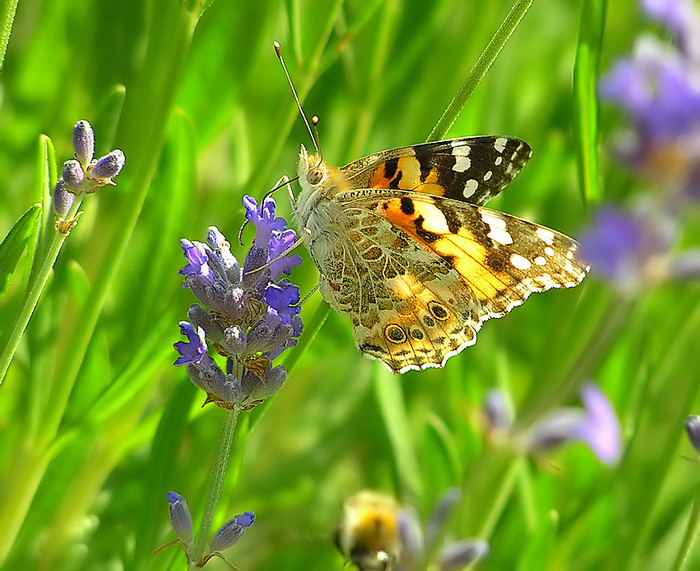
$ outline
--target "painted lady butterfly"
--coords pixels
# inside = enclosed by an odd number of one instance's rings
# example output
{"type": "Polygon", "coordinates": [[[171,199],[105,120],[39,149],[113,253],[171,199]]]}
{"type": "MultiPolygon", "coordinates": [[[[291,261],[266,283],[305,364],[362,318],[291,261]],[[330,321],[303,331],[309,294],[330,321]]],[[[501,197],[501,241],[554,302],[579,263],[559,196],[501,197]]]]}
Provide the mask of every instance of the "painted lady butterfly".
{"type": "Polygon", "coordinates": [[[505,315],[532,293],[560,287],[574,287],[582,281],[589,268],[575,257],[577,242],[563,234],[513,216],[481,207],[511,181],[532,155],[526,142],[511,137],[481,136],[440,141],[385,151],[367,156],[338,169],[327,166],[321,157],[301,149],[298,171],[301,190],[295,209],[297,220],[307,235],[306,244],[320,272],[321,295],[334,309],[350,318],[359,350],[382,361],[395,373],[444,365],[448,358],[475,343],[477,332],[485,320],[505,315]]]}
{"type": "MultiPolygon", "coordinates": [[[[574,287],[584,279],[589,268],[575,257],[577,242],[563,234],[513,216],[481,207],[512,180],[531,156],[530,146],[520,139],[500,136],[479,136],[440,141],[379,152],[360,159],[338,169],[328,166],[319,154],[309,154],[302,145],[297,173],[302,190],[293,206],[306,245],[320,272],[321,295],[335,310],[351,318],[358,350],[382,361],[394,373],[443,366],[450,357],[476,342],[476,333],[486,319],[503,316],[533,293],[560,287],[574,287]]],[[[274,45],[305,124],[314,138],[283,60],[278,42],[274,45]]]]}

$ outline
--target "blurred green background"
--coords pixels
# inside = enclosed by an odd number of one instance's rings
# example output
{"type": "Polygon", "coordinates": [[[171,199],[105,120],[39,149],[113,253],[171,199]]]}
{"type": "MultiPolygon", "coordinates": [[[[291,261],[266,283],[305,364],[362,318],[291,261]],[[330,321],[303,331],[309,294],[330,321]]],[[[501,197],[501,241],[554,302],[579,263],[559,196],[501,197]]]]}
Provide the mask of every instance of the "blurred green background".
{"type": "MultiPolygon", "coordinates": [[[[185,557],[173,548],[152,556],[151,551],[171,540],[165,493],[173,489],[186,497],[198,524],[224,413],[204,402],[182,368],[173,367],[179,325],[194,298],[182,286],[180,237],[201,241],[214,224],[234,243],[243,218],[242,195],[261,198],[283,174],[294,175],[299,145],[310,144],[271,44],[279,40],[307,114],[320,116],[320,139],[327,162],[340,165],[375,151],[424,141],[511,7],[510,1],[214,1],[195,26],[187,6],[173,0],[59,1],[20,1],[0,81],[0,231],[4,235],[28,207],[40,200],[39,134],[46,134],[55,144],[57,165],[72,157],[71,132],[76,120],[87,119],[95,130],[97,156],[120,147],[127,161],[115,188],[105,187],[82,203],[85,213],[67,240],[0,393],[0,557],[8,569],[182,569],[185,557]]],[[[683,420],[697,405],[699,321],[696,283],[664,285],[623,303],[608,286],[591,275],[580,288],[535,296],[504,319],[485,323],[476,346],[451,359],[446,367],[394,377],[356,352],[349,323],[332,311],[316,336],[298,353],[286,384],[272,401],[242,416],[215,527],[236,514],[251,509],[258,519],[226,557],[240,569],[343,569],[332,539],[344,498],[362,487],[383,490],[414,506],[424,520],[448,487],[460,487],[465,494],[446,536],[487,538],[492,552],[480,565],[488,569],[670,569],[678,554],[700,480],[700,464],[682,458],[695,454],[683,435],[683,420]],[[574,387],[585,379],[594,379],[612,399],[623,424],[625,451],[620,467],[606,469],[582,445],[567,447],[546,462],[530,462],[489,442],[478,410],[488,389],[501,387],[530,422],[552,406],[578,404],[574,387]]],[[[579,187],[572,80],[583,2],[535,1],[448,135],[503,134],[524,138],[535,150],[530,164],[490,206],[576,235],[588,224],[594,204],[585,204],[579,187]]],[[[605,200],[624,202],[654,186],[620,164],[609,144],[625,119],[611,107],[601,111],[601,181],[605,200]]],[[[629,50],[644,24],[635,2],[610,2],[607,9],[600,70],[629,50]]],[[[3,336],[19,309],[26,277],[22,263],[0,308],[3,336]]],[[[317,283],[318,272],[304,250],[305,263],[291,274],[305,296],[317,283]]],[[[323,303],[317,292],[302,308],[310,336],[323,303]]],[[[291,220],[285,190],[276,193],[280,212],[291,220]]],[[[697,216],[682,235],[698,238],[697,216]]],[[[210,569],[229,568],[212,559],[210,569]]]]}

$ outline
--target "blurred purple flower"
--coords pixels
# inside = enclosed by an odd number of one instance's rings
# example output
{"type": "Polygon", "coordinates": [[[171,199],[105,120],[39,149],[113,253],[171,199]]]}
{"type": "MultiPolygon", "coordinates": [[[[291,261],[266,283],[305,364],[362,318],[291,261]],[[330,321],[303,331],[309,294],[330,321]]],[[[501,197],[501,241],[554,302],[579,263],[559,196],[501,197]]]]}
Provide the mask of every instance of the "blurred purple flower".
{"type": "Polygon", "coordinates": [[[621,448],[621,430],[619,421],[611,404],[603,392],[595,384],[589,383],[583,386],[581,393],[584,409],[572,408],[564,408],[556,409],[537,423],[525,436],[525,447],[530,453],[539,454],[552,450],[572,441],[580,441],[587,445],[600,461],[609,466],[615,465],[619,460],[621,448]]]}
{"type": "Polygon", "coordinates": [[[406,508],[401,509],[398,514],[399,530],[399,535],[402,547],[399,568],[405,571],[411,571],[420,569],[431,568],[430,563],[435,563],[440,570],[460,569],[486,556],[489,551],[489,544],[482,539],[470,538],[454,541],[450,541],[442,545],[436,544],[443,536],[450,517],[462,496],[462,492],[457,488],[449,488],[438,501],[436,506],[423,530],[414,512],[406,508]],[[436,561],[425,561],[431,553],[436,561]]]}
{"type": "Polygon", "coordinates": [[[610,466],[618,463],[621,450],[621,429],[619,421],[612,405],[604,393],[594,383],[586,383],[581,390],[581,398],[584,406],[585,416],[574,432],[573,436],[586,443],[601,462],[610,466]]]}
{"type": "Polygon", "coordinates": [[[619,147],[621,157],[636,168],[649,174],[656,181],[681,197],[695,199],[700,198],[700,169],[697,165],[700,160],[700,14],[693,0],[643,0],[642,5],[647,15],[669,28],[677,40],[677,45],[668,45],[652,35],[643,35],[638,38],[631,56],[617,61],[600,83],[599,90],[601,97],[616,103],[626,111],[633,123],[633,133],[619,147]]]}
{"type": "Polygon", "coordinates": [[[593,272],[597,273],[610,282],[620,291],[627,294],[636,293],[665,280],[695,278],[700,276],[700,250],[689,249],[675,255],[672,250],[678,231],[676,219],[661,205],[649,202],[640,202],[627,212],[611,206],[603,206],[596,212],[592,226],[580,236],[579,256],[591,266],[593,272]]]}

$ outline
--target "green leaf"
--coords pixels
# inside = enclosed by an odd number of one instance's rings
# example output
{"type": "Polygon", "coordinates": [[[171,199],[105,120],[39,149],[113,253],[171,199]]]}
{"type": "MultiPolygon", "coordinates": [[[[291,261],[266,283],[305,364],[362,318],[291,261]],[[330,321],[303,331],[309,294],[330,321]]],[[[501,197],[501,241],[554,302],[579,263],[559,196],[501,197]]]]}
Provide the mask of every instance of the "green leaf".
{"type": "Polygon", "coordinates": [[[36,233],[38,219],[41,212],[41,205],[36,204],[29,208],[25,213],[15,224],[0,245],[0,301],[4,297],[18,262],[30,239],[34,237],[36,233]]]}

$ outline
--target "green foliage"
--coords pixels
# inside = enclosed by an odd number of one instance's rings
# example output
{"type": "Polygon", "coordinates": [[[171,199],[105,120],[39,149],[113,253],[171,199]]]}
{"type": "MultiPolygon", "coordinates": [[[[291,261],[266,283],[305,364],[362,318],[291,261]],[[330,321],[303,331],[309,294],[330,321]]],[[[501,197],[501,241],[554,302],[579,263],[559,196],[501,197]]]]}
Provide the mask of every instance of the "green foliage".
{"type": "MultiPolygon", "coordinates": [[[[150,552],[172,540],[165,493],[173,489],[186,497],[198,527],[225,411],[203,404],[183,369],[173,367],[178,325],[195,299],[182,286],[180,237],[202,240],[214,224],[234,243],[243,219],[242,195],[261,198],[283,174],[294,175],[299,144],[310,145],[271,44],[279,41],[307,114],[317,116],[325,160],[338,166],[370,152],[425,141],[514,3],[393,0],[213,2],[199,19],[198,8],[171,0],[19,3],[0,81],[0,179],[4,190],[0,221],[0,285],[9,284],[0,308],[1,338],[5,341],[23,307],[31,266],[54,226],[47,209],[37,210],[56,178],[54,162],[72,158],[71,129],[80,118],[93,124],[98,157],[115,147],[125,151],[126,165],[115,187],[105,187],[82,203],[83,215],[62,248],[0,390],[0,566],[15,569],[181,569],[185,558],[173,548],[154,555],[150,552]],[[54,142],[42,139],[40,161],[34,150],[42,132],[54,142]]],[[[464,491],[446,537],[482,537],[490,542],[489,569],[655,569],[699,565],[694,546],[700,465],[682,457],[695,454],[682,433],[685,416],[698,410],[700,312],[697,283],[666,284],[624,301],[592,275],[578,288],[535,296],[503,320],[485,323],[476,346],[451,359],[447,367],[393,377],[355,351],[349,323],[326,308],[316,292],[303,307],[306,330],[299,347],[286,354],[290,378],[273,400],[240,416],[214,527],[249,509],[258,520],[225,556],[240,569],[343,569],[332,536],[345,498],[362,487],[383,490],[414,506],[424,520],[448,486],[464,491]],[[577,404],[576,388],[592,378],[611,398],[623,423],[624,453],[620,466],[606,469],[581,445],[561,449],[549,463],[533,462],[489,440],[478,409],[489,388],[499,387],[512,398],[519,426],[526,426],[556,406],[577,404]]],[[[588,223],[585,199],[631,200],[655,185],[625,170],[609,145],[622,119],[598,110],[595,75],[631,47],[640,19],[635,3],[613,3],[605,19],[602,1],[569,2],[542,0],[533,4],[449,131],[448,136],[500,133],[524,138],[536,151],[530,164],[491,206],[575,235],[588,223]]],[[[305,263],[291,275],[304,294],[316,285],[319,274],[305,251],[305,263]]],[[[284,189],[276,195],[281,213],[291,220],[284,189]]],[[[697,238],[700,228],[692,216],[682,235],[697,238]]],[[[206,568],[229,568],[214,558],[206,568]]]]}

